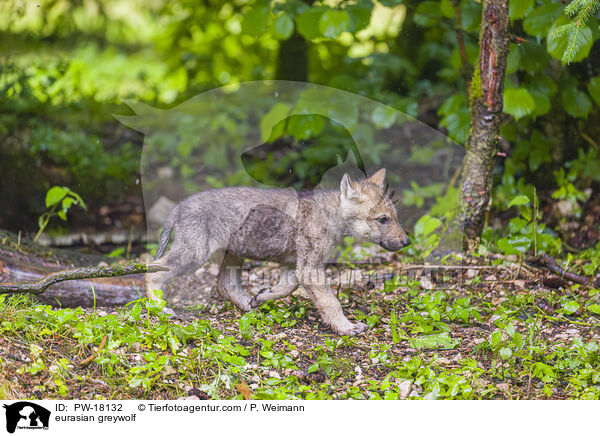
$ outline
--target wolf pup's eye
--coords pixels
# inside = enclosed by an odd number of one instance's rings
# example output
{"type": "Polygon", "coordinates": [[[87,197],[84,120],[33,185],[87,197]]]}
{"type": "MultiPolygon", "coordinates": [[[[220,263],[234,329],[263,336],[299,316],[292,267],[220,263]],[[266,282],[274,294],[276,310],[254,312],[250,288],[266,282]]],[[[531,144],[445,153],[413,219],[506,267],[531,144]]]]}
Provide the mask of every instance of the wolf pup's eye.
{"type": "Polygon", "coordinates": [[[381,224],[388,224],[389,222],[390,221],[388,217],[380,217],[375,219],[381,224]]]}

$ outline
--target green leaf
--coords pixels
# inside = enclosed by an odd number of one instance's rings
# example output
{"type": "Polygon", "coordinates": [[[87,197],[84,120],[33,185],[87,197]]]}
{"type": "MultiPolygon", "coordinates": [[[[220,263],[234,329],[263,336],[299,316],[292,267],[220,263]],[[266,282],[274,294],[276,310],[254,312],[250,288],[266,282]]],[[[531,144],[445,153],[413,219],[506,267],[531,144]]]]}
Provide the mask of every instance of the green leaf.
{"type": "Polygon", "coordinates": [[[294,22],[290,15],[286,14],[282,14],[276,18],[272,21],[272,33],[275,38],[281,40],[285,40],[289,38],[292,34],[294,29],[294,22]]]}
{"type": "Polygon", "coordinates": [[[514,335],[516,331],[515,325],[511,323],[512,324],[508,324],[504,329],[505,332],[512,338],[514,335]]]}
{"type": "Polygon", "coordinates": [[[513,337],[512,340],[513,345],[519,349],[522,348],[523,344],[523,338],[521,333],[517,332],[516,332],[513,337]]]}
{"type": "Polygon", "coordinates": [[[272,141],[278,138],[283,132],[285,125],[281,121],[285,119],[290,111],[290,107],[286,104],[282,103],[276,103],[267,114],[263,116],[260,122],[260,129],[262,141],[272,141]],[[274,128],[277,126],[277,133],[274,128]]]}
{"type": "Polygon", "coordinates": [[[456,112],[448,114],[441,120],[440,125],[446,127],[448,130],[448,134],[452,139],[461,144],[464,144],[467,140],[470,129],[471,116],[469,110],[466,108],[462,108],[456,112]]]}
{"type": "Polygon", "coordinates": [[[68,188],[64,187],[54,186],[47,192],[45,202],[47,208],[52,206],[62,200],[64,196],[68,194],[69,192],[68,188]]]}
{"type": "Polygon", "coordinates": [[[461,341],[457,340],[453,340],[450,336],[448,332],[420,336],[409,340],[410,345],[415,348],[424,349],[452,349],[461,341]]]}
{"type": "Polygon", "coordinates": [[[594,77],[590,79],[589,83],[587,85],[587,89],[590,95],[594,101],[599,107],[600,105],[600,75],[594,77]]]}
{"type": "Polygon", "coordinates": [[[515,237],[509,238],[502,238],[497,241],[497,246],[503,253],[508,254],[523,254],[528,250],[531,245],[532,241],[530,237],[523,235],[515,237]]]}
{"type": "Polygon", "coordinates": [[[561,100],[563,107],[568,114],[576,118],[587,118],[588,115],[592,107],[592,103],[585,92],[579,90],[575,85],[569,86],[562,89],[561,94],[561,100]]]}
{"type": "Polygon", "coordinates": [[[500,330],[496,330],[492,333],[490,342],[492,346],[492,347],[496,347],[500,344],[502,337],[502,333],[500,330]]]}
{"type": "Polygon", "coordinates": [[[388,128],[392,126],[396,120],[397,114],[397,110],[391,107],[384,106],[382,105],[378,105],[372,114],[371,118],[373,122],[377,128],[388,128]]]}
{"type": "Polygon", "coordinates": [[[506,361],[510,359],[513,353],[512,354],[512,349],[508,347],[504,347],[500,349],[499,352],[501,358],[506,361]]]}
{"type": "Polygon", "coordinates": [[[536,72],[542,70],[547,66],[549,59],[548,54],[544,46],[534,41],[525,42],[521,48],[520,69],[530,72],[536,72]]]}
{"type": "Polygon", "coordinates": [[[324,13],[324,9],[317,7],[311,7],[299,15],[295,17],[298,32],[302,35],[307,39],[312,39],[316,38],[320,36],[319,29],[319,25],[321,17],[324,13]]]}
{"type": "Polygon", "coordinates": [[[414,21],[417,25],[426,27],[430,27],[438,23],[441,19],[442,15],[439,2],[435,1],[426,1],[418,3],[414,17],[414,21]]]}
{"type": "Polygon", "coordinates": [[[573,300],[569,300],[563,306],[563,310],[564,310],[566,314],[572,314],[578,311],[580,307],[579,303],[573,300]]]}
{"type": "Polygon", "coordinates": [[[521,206],[530,203],[530,199],[525,195],[518,195],[511,200],[507,208],[509,208],[516,205],[517,206],[521,206]]]}
{"type": "Polygon", "coordinates": [[[600,315],[600,305],[598,304],[592,304],[587,307],[588,311],[592,312],[592,313],[600,315]]]}
{"type": "Polygon", "coordinates": [[[67,216],[65,212],[66,211],[60,210],[57,214],[63,221],[67,221],[67,216]]]}
{"type": "Polygon", "coordinates": [[[403,1],[401,0],[381,0],[380,3],[384,6],[388,7],[392,7],[397,6],[403,3],[403,1]]]}
{"type": "Polygon", "coordinates": [[[66,212],[68,210],[69,210],[72,204],[77,203],[77,200],[72,197],[68,196],[66,197],[64,197],[62,201],[62,210],[66,212]]]}
{"type": "Polygon", "coordinates": [[[420,237],[425,238],[442,225],[442,221],[437,218],[432,217],[425,215],[418,220],[414,227],[415,235],[420,237]]]}
{"type": "Polygon", "coordinates": [[[319,21],[319,32],[326,38],[337,38],[342,32],[347,31],[350,27],[350,17],[346,11],[338,10],[329,10],[323,13],[319,21]]]}
{"type": "Polygon", "coordinates": [[[357,32],[365,28],[369,25],[371,19],[372,9],[372,5],[373,4],[369,3],[371,6],[366,6],[363,2],[363,4],[357,3],[359,4],[351,4],[347,5],[345,9],[349,15],[351,19],[351,25],[349,30],[352,32],[357,32]]]}
{"type": "Polygon", "coordinates": [[[325,124],[322,116],[316,115],[294,115],[289,118],[287,131],[299,140],[304,140],[314,136],[321,132],[325,124]]]}
{"type": "Polygon", "coordinates": [[[462,26],[464,31],[471,32],[475,32],[479,28],[481,20],[482,15],[482,11],[481,2],[470,0],[462,0],[460,6],[462,13],[462,26]]]}
{"type": "Polygon", "coordinates": [[[510,42],[509,48],[510,46],[509,52],[507,56],[506,67],[506,75],[511,74],[519,70],[521,61],[521,46],[510,42]]]}
{"type": "Polygon", "coordinates": [[[522,88],[517,89],[513,88],[505,89],[503,103],[505,112],[511,115],[517,120],[533,113],[535,107],[535,103],[533,98],[526,89],[522,88]]]}
{"type": "Polygon", "coordinates": [[[453,18],[455,14],[455,10],[454,5],[453,5],[451,0],[441,0],[440,5],[440,10],[442,15],[446,18],[453,18]]]}
{"type": "Polygon", "coordinates": [[[559,60],[564,64],[581,61],[587,57],[593,45],[593,37],[591,29],[587,26],[580,28],[576,26],[570,26],[569,19],[565,16],[561,16],[555,21],[550,30],[547,39],[547,50],[550,55],[559,60]]]}
{"type": "Polygon", "coordinates": [[[270,9],[270,5],[269,1],[262,0],[264,1],[258,1],[244,16],[242,24],[243,32],[252,36],[260,36],[264,34],[267,29],[268,21],[270,17],[269,11],[270,9]]]}
{"type": "Polygon", "coordinates": [[[517,217],[510,219],[508,228],[511,235],[521,234],[522,230],[527,226],[527,221],[521,218],[517,217]]]}
{"type": "Polygon", "coordinates": [[[509,15],[511,20],[515,20],[523,18],[532,7],[534,6],[535,0],[511,0],[509,3],[509,15]]]}
{"type": "Polygon", "coordinates": [[[558,17],[562,14],[563,6],[559,3],[550,3],[536,8],[530,13],[527,16],[523,21],[523,28],[528,34],[539,38],[544,38],[548,35],[549,31],[557,17],[558,17]]]}

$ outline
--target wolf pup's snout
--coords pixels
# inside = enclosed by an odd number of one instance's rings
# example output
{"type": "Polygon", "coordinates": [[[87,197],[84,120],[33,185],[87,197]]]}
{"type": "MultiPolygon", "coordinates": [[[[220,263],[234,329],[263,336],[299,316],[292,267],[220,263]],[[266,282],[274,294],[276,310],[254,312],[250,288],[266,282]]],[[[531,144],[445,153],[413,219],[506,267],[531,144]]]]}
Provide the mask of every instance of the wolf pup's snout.
{"type": "Polygon", "coordinates": [[[392,251],[397,251],[410,245],[412,243],[407,235],[405,237],[397,239],[393,239],[382,241],[380,242],[380,246],[387,250],[392,251]]]}

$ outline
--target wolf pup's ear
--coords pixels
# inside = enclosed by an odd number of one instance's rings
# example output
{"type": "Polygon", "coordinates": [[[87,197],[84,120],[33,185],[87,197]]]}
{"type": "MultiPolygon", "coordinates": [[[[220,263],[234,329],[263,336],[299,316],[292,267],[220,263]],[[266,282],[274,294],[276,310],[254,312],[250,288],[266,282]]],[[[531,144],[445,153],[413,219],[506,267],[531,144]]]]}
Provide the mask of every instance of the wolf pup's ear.
{"type": "Polygon", "coordinates": [[[359,197],[359,193],[357,188],[353,181],[352,181],[346,172],[342,178],[340,186],[341,195],[348,199],[353,199],[359,197]]]}
{"type": "Polygon", "coordinates": [[[385,168],[382,168],[371,176],[368,180],[369,182],[379,186],[384,187],[384,181],[386,173],[386,172],[385,168]]]}

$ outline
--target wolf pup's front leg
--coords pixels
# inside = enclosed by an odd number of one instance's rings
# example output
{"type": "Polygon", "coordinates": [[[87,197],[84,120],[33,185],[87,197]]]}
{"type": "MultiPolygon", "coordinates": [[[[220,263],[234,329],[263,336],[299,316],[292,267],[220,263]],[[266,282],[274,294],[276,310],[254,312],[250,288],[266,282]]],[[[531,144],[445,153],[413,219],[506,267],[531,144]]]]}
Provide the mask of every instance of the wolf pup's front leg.
{"type": "Polygon", "coordinates": [[[298,264],[297,275],[300,280],[300,284],[307,290],[317,309],[324,323],[328,325],[338,334],[354,336],[368,330],[368,325],[359,322],[353,323],[347,319],[343,312],[341,305],[334,292],[327,282],[323,265],[310,267],[312,262],[306,262],[302,259],[299,259],[298,264]]]}

